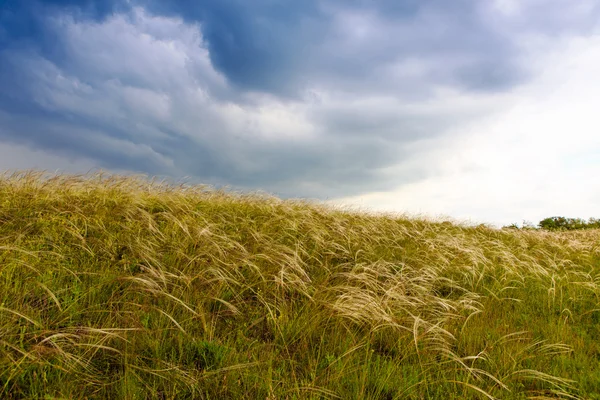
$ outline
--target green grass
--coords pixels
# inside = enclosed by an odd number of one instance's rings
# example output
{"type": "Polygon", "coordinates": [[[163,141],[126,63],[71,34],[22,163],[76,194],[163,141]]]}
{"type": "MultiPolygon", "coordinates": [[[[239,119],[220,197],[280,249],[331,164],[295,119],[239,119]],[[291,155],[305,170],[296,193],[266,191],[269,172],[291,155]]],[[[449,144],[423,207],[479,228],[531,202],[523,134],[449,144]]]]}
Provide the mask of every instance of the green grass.
{"type": "Polygon", "coordinates": [[[344,211],[302,201],[282,201],[268,196],[229,193],[204,187],[170,186],[140,179],[105,175],[83,176],[47,176],[33,171],[4,176],[0,180],[0,399],[80,399],[453,399],[600,398],[600,231],[552,232],[471,227],[453,223],[344,211]]]}

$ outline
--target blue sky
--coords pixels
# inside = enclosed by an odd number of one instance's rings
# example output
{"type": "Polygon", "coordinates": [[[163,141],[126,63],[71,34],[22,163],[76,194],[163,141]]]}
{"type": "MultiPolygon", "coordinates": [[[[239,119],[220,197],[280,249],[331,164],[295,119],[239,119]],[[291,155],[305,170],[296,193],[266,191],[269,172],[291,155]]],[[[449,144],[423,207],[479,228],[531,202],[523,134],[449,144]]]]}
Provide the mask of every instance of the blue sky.
{"type": "Polygon", "coordinates": [[[600,217],[600,115],[594,105],[600,103],[600,1],[579,0],[324,0],[320,1],[250,0],[161,1],[149,0],[76,1],[0,0],[0,170],[38,168],[78,173],[97,167],[123,173],[139,172],[246,190],[264,190],[285,197],[313,198],[373,210],[448,217],[498,225],[528,220],[536,222],[547,216],[600,217]]]}

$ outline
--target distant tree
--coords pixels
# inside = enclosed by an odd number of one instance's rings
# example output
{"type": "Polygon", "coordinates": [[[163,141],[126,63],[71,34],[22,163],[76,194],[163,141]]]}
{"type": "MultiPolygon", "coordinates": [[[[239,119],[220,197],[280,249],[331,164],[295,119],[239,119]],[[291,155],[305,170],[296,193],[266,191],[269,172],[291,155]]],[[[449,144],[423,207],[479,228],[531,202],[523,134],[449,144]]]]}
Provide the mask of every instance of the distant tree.
{"type": "Polygon", "coordinates": [[[590,218],[587,222],[580,218],[569,218],[556,216],[552,217],[546,218],[540,221],[538,225],[540,229],[549,230],[574,230],[596,228],[600,228],[600,219],[590,218]]]}
{"type": "Polygon", "coordinates": [[[590,218],[587,225],[591,228],[600,228],[600,219],[594,218],[590,218]]]}
{"type": "Polygon", "coordinates": [[[562,229],[565,227],[567,218],[563,217],[550,217],[544,219],[540,221],[538,225],[541,229],[550,230],[557,230],[562,229]]]}

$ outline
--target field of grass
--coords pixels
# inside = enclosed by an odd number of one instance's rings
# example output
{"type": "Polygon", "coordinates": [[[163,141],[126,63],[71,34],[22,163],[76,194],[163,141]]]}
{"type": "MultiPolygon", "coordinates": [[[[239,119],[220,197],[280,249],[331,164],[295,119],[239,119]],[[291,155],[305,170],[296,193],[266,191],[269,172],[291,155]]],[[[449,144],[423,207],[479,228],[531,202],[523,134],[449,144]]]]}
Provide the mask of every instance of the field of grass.
{"type": "Polygon", "coordinates": [[[73,398],[132,399],[477,399],[575,398],[600,399],[600,230],[553,232],[461,226],[457,224],[344,211],[302,201],[285,201],[262,195],[229,193],[208,188],[159,184],[140,179],[107,175],[51,177],[29,171],[0,177],[0,399],[69,399],[73,398]]]}

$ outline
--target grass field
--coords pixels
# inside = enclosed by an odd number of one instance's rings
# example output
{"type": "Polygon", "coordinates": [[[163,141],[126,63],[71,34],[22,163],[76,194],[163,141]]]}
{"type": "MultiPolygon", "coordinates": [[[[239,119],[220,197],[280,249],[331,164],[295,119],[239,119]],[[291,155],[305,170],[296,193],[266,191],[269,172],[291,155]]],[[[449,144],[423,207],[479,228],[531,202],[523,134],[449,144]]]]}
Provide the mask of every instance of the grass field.
{"type": "Polygon", "coordinates": [[[462,226],[454,223],[344,211],[306,202],[282,201],[268,196],[229,193],[204,187],[170,186],[141,179],[104,175],[50,177],[36,172],[24,172],[0,178],[0,399],[40,398],[161,399],[476,399],[577,398],[600,399],[600,230],[553,232],[462,226]]]}

